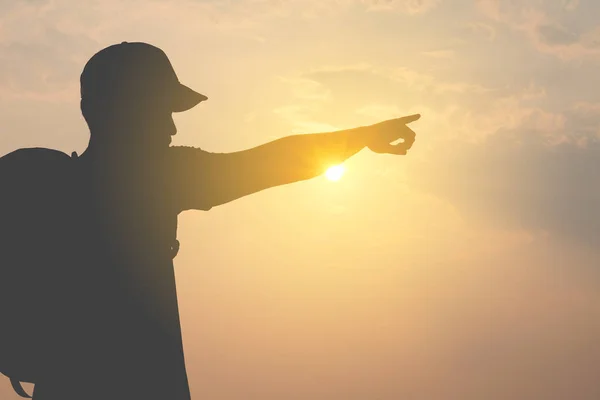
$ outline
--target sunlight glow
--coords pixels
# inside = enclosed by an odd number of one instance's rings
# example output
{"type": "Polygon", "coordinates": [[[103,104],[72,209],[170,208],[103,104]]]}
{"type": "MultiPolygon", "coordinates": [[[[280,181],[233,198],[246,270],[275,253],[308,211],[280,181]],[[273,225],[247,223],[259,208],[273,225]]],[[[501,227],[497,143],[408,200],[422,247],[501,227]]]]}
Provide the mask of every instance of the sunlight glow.
{"type": "Polygon", "coordinates": [[[340,180],[343,175],[345,170],[343,166],[341,165],[336,165],[338,166],[333,166],[328,169],[325,174],[326,178],[332,181],[336,181],[340,180]]]}

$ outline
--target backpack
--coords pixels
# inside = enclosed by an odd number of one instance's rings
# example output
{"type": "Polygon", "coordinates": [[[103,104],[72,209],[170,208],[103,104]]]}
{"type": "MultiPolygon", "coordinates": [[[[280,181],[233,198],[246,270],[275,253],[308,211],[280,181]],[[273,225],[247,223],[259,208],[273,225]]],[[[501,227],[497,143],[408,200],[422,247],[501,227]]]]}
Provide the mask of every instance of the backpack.
{"type": "Polygon", "coordinates": [[[47,350],[51,344],[52,336],[48,334],[49,327],[53,325],[60,310],[60,294],[66,282],[60,268],[68,256],[69,230],[69,193],[75,187],[71,183],[73,158],[59,151],[40,148],[18,149],[0,158],[0,314],[2,318],[2,327],[0,331],[0,372],[10,378],[13,388],[20,396],[30,398],[19,382],[35,383],[42,369],[49,365],[47,350]]]}
{"type": "MultiPolygon", "coordinates": [[[[73,244],[77,242],[77,197],[79,186],[77,170],[77,154],[68,155],[56,150],[40,148],[18,149],[0,158],[0,314],[2,318],[2,327],[0,331],[0,373],[8,377],[16,393],[23,397],[31,398],[21,386],[21,382],[36,383],[44,371],[50,370],[63,349],[57,348],[56,343],[61,343],[61,327],[74,317],[70,314],[70,306],[75,300],[69,296],[71,286],[78,284],[73,281],[73,244]]],[[[176,237],[177,223],[176,217],[168,229],[172,259],[176,256],[179,249],[179,243],[176,237]]]]}

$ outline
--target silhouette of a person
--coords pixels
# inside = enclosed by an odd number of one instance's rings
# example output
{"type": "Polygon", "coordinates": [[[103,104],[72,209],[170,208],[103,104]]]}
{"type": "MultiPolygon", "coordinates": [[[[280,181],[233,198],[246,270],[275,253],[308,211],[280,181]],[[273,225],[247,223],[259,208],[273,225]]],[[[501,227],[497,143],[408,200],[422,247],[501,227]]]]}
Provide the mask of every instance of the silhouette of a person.
{"type": "Polygon", "coordinates": [[[220,154],[189,147],[170,146],[171,136],[177,134],[171,113],[188,110],[208,98],[179,83],[165,52],[149,44],[124,42],[103,49],[88,61],[81,76],[81,110],[91,132],[89,147],[75,161],[72,213],[70,249],[74,250],[69,315],[56,323],[62,326],[54,340],[52,367],[47,370],[34,389],[34,400],[68,400],[73,399],[130,400],[134,399],[179,400],[191,399],[185,367],[172,259],[178,248],[175,234],[178,214],[186,209],[206,210],[267,188],[320,176],[329,166],[340,163],[366,147],[378,153],[405,155],[414,142],[416,134],[405,125],[419,118],[415,115],[364,127],[333,132],[290,136],[244,151],[220,154]],[[401,144],[391,144],[402,138],[401,144]]]}

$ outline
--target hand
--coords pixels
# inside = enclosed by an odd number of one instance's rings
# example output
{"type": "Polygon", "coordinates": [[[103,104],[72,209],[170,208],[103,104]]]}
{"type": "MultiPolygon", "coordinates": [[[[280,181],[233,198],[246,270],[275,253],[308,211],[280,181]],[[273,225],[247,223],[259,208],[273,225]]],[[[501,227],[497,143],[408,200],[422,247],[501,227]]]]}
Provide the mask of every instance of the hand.
{"type": "Polygon", "coordinates": [[[408,150],[412,147],[416,136],[415,132],[405,125],[420,118],[420,114],[416,114],[410,116],[389,120],[366,127],[367,131],[368,141],[367,147],[375,153],[386,154],[406,155],[408,150]],[[394,145],[393,142],[403,138],[403,142],[394,145]]]}

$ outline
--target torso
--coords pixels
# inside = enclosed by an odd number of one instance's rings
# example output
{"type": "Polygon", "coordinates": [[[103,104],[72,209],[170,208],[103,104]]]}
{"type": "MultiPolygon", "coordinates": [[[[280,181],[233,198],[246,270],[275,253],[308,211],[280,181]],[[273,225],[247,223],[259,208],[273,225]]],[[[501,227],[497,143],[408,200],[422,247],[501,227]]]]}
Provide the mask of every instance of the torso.
{"type": "Polygon", "coordinates": [[[177,211],[166,188],[168,176],[160,166],[137,173],[131,170],[101,171],[82,158],[78,162],[73,202],[74,225],[73,248],[75,254],[72,271],[73,281],[73,305],[70,334],[64,345],[73,350],[68,353],[58,371],[68,371],[68,376],[54,378],[49,382],[39,383],[35,399],[65,399],[71,385],[75,385],[74,395],[89,399],[152,399],[189,400],[189,391],[184,361],[174,273],[170,247],[176,227],[177,211]],[[46,390],[56,393],[41,394],[46,390]]]}

